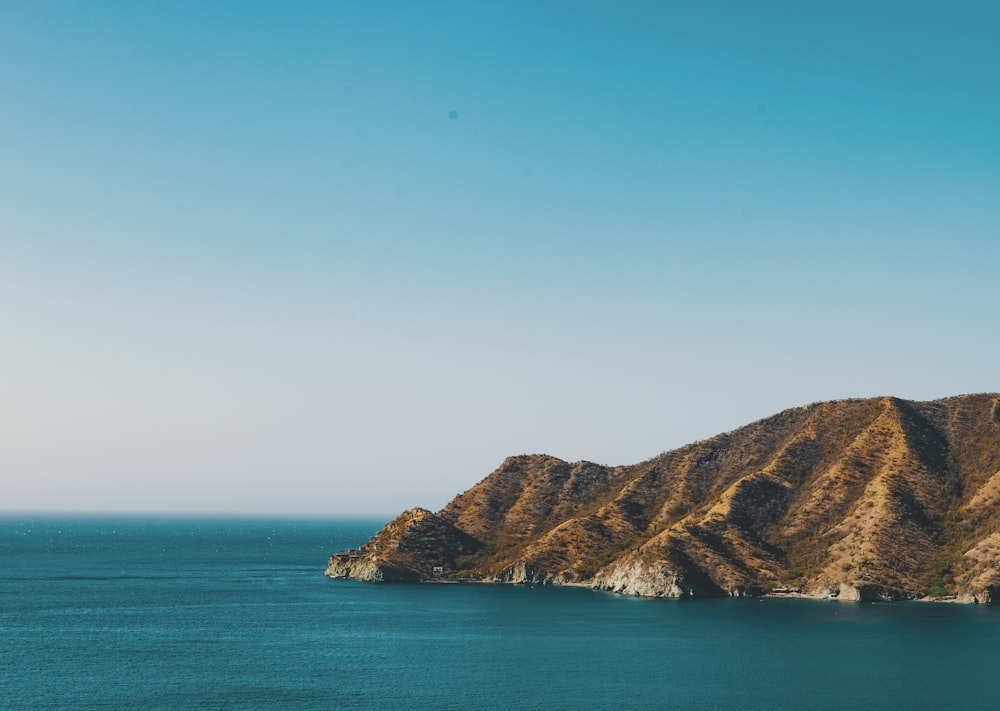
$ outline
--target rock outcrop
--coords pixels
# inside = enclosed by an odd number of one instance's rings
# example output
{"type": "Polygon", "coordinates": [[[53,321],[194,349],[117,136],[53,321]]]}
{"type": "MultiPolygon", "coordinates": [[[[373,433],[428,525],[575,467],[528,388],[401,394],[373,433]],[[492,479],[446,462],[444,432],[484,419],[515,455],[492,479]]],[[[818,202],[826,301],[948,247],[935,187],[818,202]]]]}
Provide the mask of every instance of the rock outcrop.
{"type": "Polygon", "coordinates": [[[930,597],[1000,603],[1000,396],[988,393],[920,403],[888,397],[829,402],[791,409],[734,431],[666,453],[637,465],[609,467],[586,462],[570,463],[545,455],[510,456],[498,469],[435,514],[418,508],[404,513],[364,546],[332,557],[326,575],[376,581],[455,579],[536,584],[581,584],[628,595],[679,597],[757,595],[773,590],[795,590],[811,596],[866,601],[930,597]]]}
{"type": "Polygon", "coordinates": [[[441,576],[447,568],[450,575],[484,548],[483,544],[431,512],[419,507],[405,512],[388,524],[367,542],[358,548],[334,555],[329,561],[326,576],[337,578],[352,578],[369,582],[415,582],[441,576]]]}

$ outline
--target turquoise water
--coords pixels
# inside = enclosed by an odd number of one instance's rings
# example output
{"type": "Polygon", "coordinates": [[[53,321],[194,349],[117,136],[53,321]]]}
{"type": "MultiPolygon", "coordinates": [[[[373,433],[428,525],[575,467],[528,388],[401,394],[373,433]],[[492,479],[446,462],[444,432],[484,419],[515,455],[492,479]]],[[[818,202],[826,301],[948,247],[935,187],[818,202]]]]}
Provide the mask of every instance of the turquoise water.
{"type": "Polygon", "coordinates": [[[0,518],[0,709],[81,708],[331,709],[508,708],[842,709],[867,705],[884,709],[997,708],[1000,703],[1000,676],[995,654],[1000,627],[1000,609],[920,604],[870,605],[784,600],[655,601],[622,598],[587,590],[475,585],[375,586],[323,578],[323,565],[329,553],[364,542],[381,521],[316,521],[0,518]]]}

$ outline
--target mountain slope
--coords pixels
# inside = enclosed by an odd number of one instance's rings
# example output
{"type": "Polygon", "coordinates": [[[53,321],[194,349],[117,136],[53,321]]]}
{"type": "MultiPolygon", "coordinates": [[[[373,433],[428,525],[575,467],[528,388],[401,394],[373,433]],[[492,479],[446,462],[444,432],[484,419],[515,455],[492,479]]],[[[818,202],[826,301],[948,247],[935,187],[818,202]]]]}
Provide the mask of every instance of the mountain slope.
{"type": "Polygon", "coordinates": [[[607,467],[587,462],[570,463],[545,455],[512,456],[487,477],[436,513],[408,511],[367,544],[332,558],[327,575],[372,580],[421,580],[447,578],[547,584],[584,584],[621,593],[650,596],[754,595],[772,590],[799,589],[810,595],[858,599],[903,599],[931,595],[991,601],[1000,598],[1000,395],[965,395],[932,402],[912,402],[889,397],[827,402],[793,409],[632,466],[607,467]],[[425,523],[412,526],[414,515],[425,523]]]}

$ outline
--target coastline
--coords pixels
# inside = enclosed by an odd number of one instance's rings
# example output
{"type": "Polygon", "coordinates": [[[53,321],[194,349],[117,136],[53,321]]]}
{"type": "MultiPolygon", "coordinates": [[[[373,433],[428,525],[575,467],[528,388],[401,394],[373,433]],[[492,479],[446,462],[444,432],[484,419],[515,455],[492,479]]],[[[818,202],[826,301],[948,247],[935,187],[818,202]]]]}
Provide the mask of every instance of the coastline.
{"type": "MultiPolygon", "coordinates": [[[[971,606],[984,605],[988,606],[992,603],[980,601],[975,595],[952,595],[938,596],[916,595],[912,597],[896,598],[883,597],[870,599],[857,596],[852,597],[817,593],[787,592],[768,592],[757,595],[648,595],[626,594],[605,589],[584,582],[538,583],[520,581],[477,579],[430,579],[410,581],[395,581],[388,584],[395,585],[458,585],[481,586],[520,586],[528,588],[577,588],[595,591],[618,597],[651,600],[720,600],[743,599],[774,600],[803,600],[821,602],[868,604],[900,604],[911,603],[971,606]]],[[[376,582],[349,577],[327,575],[330,579],[351,580],[368,584],[387,584],[382,581],[376,582]]]]}

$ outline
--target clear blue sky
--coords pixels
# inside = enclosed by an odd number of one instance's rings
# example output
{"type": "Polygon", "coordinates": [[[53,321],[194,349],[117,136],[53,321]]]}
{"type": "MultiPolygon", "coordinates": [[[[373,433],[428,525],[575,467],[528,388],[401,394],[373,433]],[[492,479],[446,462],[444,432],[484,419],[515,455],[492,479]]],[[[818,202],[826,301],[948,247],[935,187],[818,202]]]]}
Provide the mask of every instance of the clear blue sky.
{"type": "Polygon", "coordinates": [[[632,463],[789,407],[826,399],[892,394],[915,400],[1000,389],[1000,278],[1000,5],[995,3],[471,2],[39,2],[0,2],[0,469],[4,482],[0,509],[392,514],[415,504],[437,509],[514,453],[535,452],[612,464],[632,463]]]}

